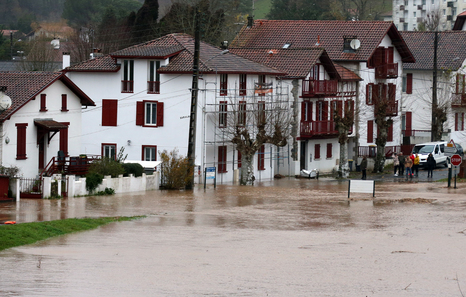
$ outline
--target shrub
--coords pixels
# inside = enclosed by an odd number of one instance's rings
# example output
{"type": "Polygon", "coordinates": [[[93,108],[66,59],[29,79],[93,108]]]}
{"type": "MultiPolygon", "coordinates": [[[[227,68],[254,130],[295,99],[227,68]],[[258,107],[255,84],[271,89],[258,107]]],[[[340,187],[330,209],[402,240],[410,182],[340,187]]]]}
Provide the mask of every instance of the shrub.
{"type": "Polygon", "coordinates": [[[161,169],[162,183],[162,187],[168,189],[180,189],[184,188],[192,176],[193,168],[190,168],[188,162],[188,157],[178,156],[178,151],[175,149],[169,153],[165,150],[159,153],[161,162],[162,160],[161,169]]]}
{"type": "Polygon", "coordinates": [[[94,172],[92,173],[88,173],[86,176],[86,188],[89,193],[91,193],[102,183],[103,179],[103,175],[94,172]]]}
{"type": "Polygon", "coordinates": [[[122,166],[124,170],[125,171],[124,176],[129,176],[129,174],[133,174],[135,177],[142,176],[142,175],[144,172],[144,168],[138,163],[123,163],[122,166]]]}
{"type": "Polygon", "coordinates": [[[96,173],[105,176],[109,175],[113,178],[117,177],[122,174],[124,174],[124,170],[122,164],[112,159],[103,157],[102,159],[94,161],[91,165],[89,171],[89,173],[96,173]]]}

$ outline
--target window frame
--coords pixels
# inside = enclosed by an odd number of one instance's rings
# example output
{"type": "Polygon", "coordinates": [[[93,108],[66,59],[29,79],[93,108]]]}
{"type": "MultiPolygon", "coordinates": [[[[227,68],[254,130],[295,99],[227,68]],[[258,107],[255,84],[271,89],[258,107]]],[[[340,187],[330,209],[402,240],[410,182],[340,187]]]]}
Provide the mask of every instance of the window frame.
{"type": "Polygon", "coordinates": [[[246,119],[247,105],[246,101],[239,101],[238,104],[238,114],[237,125],[240,126],[245,126],[246,124],[246,119]]]}
{"type": "Polygon", "coordinates": [[[239,96],[246,96],[247,94],[247,74],[239,74],[239,96]]]}
{"type": "Polygon", "coordinates": [[[220,74],[220,88],[219,92],[220,96],[227,96],[228,94],[228,74],[220,74]]]}
{"type": "Polygon", "coordinates": [[[158,70],[159,70],[161,63],[160,61],[156,60],[157,61],[151,60],[153,61],[149,61],[148,74],[148,82],[147,80],[148,86],[147,93],[150,94],[160,94],[160,74],[158,70]]]}
{"type": "Polygon", "coordinates": [[[136,124],[137,126],[148,127],[156,128],[165,126],[164,125],[164,102],[153,100],[145,100],[141,101],[137,101],[136,104],[136,124]],[[147,117],[146,113],[147,107],[146,109],[146,104],[156,104],[156,121],[155,119],[156,124],[146,124],[146,117],[147,117]]]}
{"type": "Polygon", "coordinates": [[[122,83],[122,88],[121,93],[133,93],[134,91],[134,60],[123,60],[123,64],[122,83]]]}
{"type": "Polygon", "coordinates": [[[155,145],[142,145],[141,161],[157,161],[157,146],[155,145]],[[154,160],[146,160],[147,155],[146,154],[146,149],[154,149],[154,160]]]}
{"type": "Polygon", "coordinates": [[[264,171],[265,169],[265,145],[262,145],[258,151],[257,150],[258,158],[258,162],[257,167],[258,165],[258,171],[264,171]]]}
{"type": "Polygon", "coordinates": [[[43,112],[44,112],[48,111],[46,107],[47,95],[45,94],[40,94],[40,110],[38,111],[43,112]]]}
{"type": "MultiPolygon", "coordinates": [[[[105,156],[106,148],[107,147],[113,147],[114,149],[114,153],[113,160],[116,160],[117,154],[117,144],[115,143],[101,143],[101,154],[102,158],[108,156],[105,156]]],[[[111,157],[111,156],[107,158],[113,159],[111,157]]]]}
{"type": "Polygon", "coordinates": [[[227,121],[228,117],[227,116],[228,106],[228,102],[226,101],[220,101],[219,104],[219,127],[222,128],[223,128],[227,127],[227,121]]]}
{"type": "Polygon", "coordinates": [[[218,170],[217,168],[218,173],[227,173],[227,146],[218,146],[218,161],[217,166],[218,164],[218,170]]]}

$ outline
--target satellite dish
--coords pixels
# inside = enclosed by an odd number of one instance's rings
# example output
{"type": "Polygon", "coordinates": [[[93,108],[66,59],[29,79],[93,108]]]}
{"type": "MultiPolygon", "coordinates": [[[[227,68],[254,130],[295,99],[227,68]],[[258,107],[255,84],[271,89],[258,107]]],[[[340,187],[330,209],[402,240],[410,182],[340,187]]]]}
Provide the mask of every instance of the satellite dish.
{"type": "Polygon", "coordinates": [[[361,44],[359,40],[357,39],[353,39],[352,41],[351,39],[350,46],[351,48],[355,50],[359,49],[361,44]]]}
{"type": "Polygon", "coordinates": [[[2,92],[0,92],[0,110],[5,110],[9,108],[12,104],[12,102],[11,98],[2,92]]]}

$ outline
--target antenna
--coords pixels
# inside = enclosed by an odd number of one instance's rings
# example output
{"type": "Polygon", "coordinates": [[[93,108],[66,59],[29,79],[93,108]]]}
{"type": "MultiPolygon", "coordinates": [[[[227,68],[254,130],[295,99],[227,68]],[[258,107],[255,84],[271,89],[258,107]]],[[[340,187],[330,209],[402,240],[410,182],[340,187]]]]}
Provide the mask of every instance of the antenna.
{"type": "Polygon", "coordinates": [[[361,44],[359,40],[357,39],[353,39],[352,41],[351,39],[350,46],[353,50],[356,50],[360,48],[361,44]]]}
{"type": "Polygon", "coordinates": [[[12,101],[10,97],[5,94],[7,87],[0,87],[0,110],[2,111],[7,109],[12,105],[12,101]]]}

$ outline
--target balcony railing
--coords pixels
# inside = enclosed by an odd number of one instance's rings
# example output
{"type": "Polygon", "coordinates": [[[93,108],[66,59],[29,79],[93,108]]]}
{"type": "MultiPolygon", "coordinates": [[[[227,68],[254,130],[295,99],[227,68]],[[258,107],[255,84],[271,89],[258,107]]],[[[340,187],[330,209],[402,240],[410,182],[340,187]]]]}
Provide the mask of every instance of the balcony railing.
{"type": "Polygon", "coordinates": [[[160,92],[160,82],[158,81],[148,81],[148,93],[155,94],[159,94],[160,92]]]}
{"type": "MultiPolygon", "coordinates": [[[[398,114],[398,100],[394,101],[392,101],[388,102],[386,112],[386,116],[397,116],[398,114]]],[[[376,107],[375,109],[374,107],[374,115],[376,115],[377,111],[376,107]]]]}
{"type": "Polygon", "coordinates": [[[334,121],[314,121],[312,122],[301,122],[300,129],[300,134],[301,138],[308,138],[316,136],[335,135],[339,134],[338,133],[336,129],[336,125],[334,121]]]}
{"type": "Polygon", "coordinates": [[[302,97],[313,97],[320,96],[335,95],[337,92],[338,85],[336,80],[303,80],[302,85],[302,97]]]}
{"type": "Polygon", "coordinates": [[[451,106],[454,108],[461,108],[466,107],[466,94],[459,93],[457,94],[452,94],[452,101],[451,106]]]}
{"type": "Polygon", "coordinates": [[[133,83],[135,82],[131,81],[122,80],[122,93],[133,93],[133,83]]]}
{"type": "Polygon", "coordinates": [[[379,65],[375,67],[375,77],[378,78],[382,79],[389,78],[394,78],[398,77],[398,63],[386,63],[388,64],[379,65]]]}

